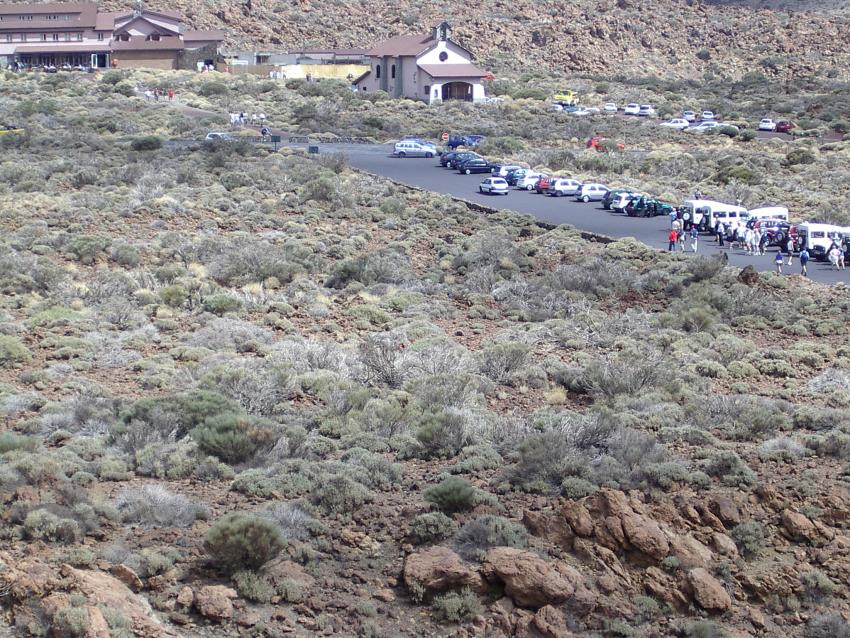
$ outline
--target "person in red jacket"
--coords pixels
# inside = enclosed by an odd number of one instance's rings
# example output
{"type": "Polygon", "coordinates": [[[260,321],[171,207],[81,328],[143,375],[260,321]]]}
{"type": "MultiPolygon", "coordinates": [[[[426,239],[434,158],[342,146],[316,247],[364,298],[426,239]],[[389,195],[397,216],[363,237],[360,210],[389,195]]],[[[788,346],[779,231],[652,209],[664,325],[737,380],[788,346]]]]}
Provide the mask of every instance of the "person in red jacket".
{"type": "Polygon", "coordinates": [[[668,237],[669,242],[668,247],[668,251],[675,251],[677,245],[678,235],[678,231],[674,228],[670,230],[668,237]]]}

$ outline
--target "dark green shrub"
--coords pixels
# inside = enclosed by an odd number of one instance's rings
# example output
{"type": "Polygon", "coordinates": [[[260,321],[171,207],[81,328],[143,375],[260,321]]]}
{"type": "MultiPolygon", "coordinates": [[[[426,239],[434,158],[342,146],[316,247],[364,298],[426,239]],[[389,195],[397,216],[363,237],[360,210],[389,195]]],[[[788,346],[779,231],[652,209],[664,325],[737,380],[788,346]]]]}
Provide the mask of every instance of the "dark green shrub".
{"type": "Polygon", "coordinates": [[[229,513],[215,522],[208,531],[205,540],[205,548],[212,562],[227,574],[246,569],[255,571],[282,551],[286,545],[277,526],[269,520],[251,515],[239,513],[229,513]]]}
{"type": "Polygon", "coordinates": [[[24,450],[25,451],[34,451],[39,446],[39,440],[35,437],[21,435],[11,432],[2,432],[0,435],[0,455],[10,451],[24,450]]]}
{"type": "Polygon", "coordinates": [[[411,531],[419,543],[425,543],[438,542],[454,535],[457,530],[457,525],[453,520],[441,512],[433,512],[420,515],[415,518],[411,527],[411,531]]]}
{"type": "Polygon", "coordinates": [[[476,489],[464,479],[454,476],[449,476],[437,485],[427,488],[423,495],[426,500],[435,504],[442,512],[455,512],[471,510],[476,505],[476,489]]]}
{"type": "Polygon", "coordinates": [[[107,237],[96,235],[81,235],[73,238],[69,243],[66,250],[76,259],[85,264],[92,264],[100,256],[105,256],[106,252],[111,244],[111,240],[107,237]]]}
{"type": "Polygon", "coordinates": [[[832,597],[835,592],[836,584],[827,576],[821,572],[817,571],[813,571],[805,574],[800,578],[804,588],[803,595],[805,600],[811,603],[819,604],[832,597]]]}
{"type": "Polygon", "coordinates": [[[117,429],[116,435],[122,433],[131,422],[138,421],[145,423],[154,428],[159,422],[164,422],[164,427],[172,427],[171,420],[176,421],[177,429],[174,433],[175,439],[181,439],[191,430],[201,424],[209,417],[223,413],[231,413],[237,410],[236,405],[219,393],[203,390],[195,390],[185,393],[140,399],[120,415],[121,424],[117,429]]]}
{"type": "Polygon", "coordinates": [[[735,541],[744,556],[751,557],[758,555],[764,547],[765,543],[765,537],[764,526],[760,523],[753,521],[749,521],[738,525],[732,530],[731,535],[735,541]]]}
{"type": "Polygon", "coordinates": [[[271,446],[275,439],[275,432],[272,423],[251,416],[233,413],[227,413],[209,417],[199,426],[192,431],[192,436],[201,451],[214,456],[227,463],[233,464],[248,461],[260,450],[271,446]]]}
{"type": "Polygon", "coordinates": [[[787,154],[783,162],[786,166],[790,166],[802,164],[810,164],[814,163],[816,159],[813,153],[807,149],[799,148],[791,151],[787,154]]]}
{"type": "Polygon", "coordinates": [[[14,367],[29,362],[32,357],[31,353],[20,338],[10,335],[0,335],[0,368],[7,368],[14,367]]]}
{"type": "Polygon", "coordinates": [[[153,151],[162,148],[163,142],[161,138],[153,135],[138,137],[133,139],[131,143],[132,150],[137,151],[153,151]]]}
{"type": "Polygon", "coordinates": [[[205,82],[198,90],[198,94],[205,97],[208,97],[216,95],[223,95],[229,92],[226,84],[216,81],[211,81],[209,82],[205,82]]]}
{"type": "Polygon", "coordinates": [[[829,614],[821,614],[815,615],[810,618],[806,629],[805,638],[850,638],[850,626],[839,613],[831,613],[829,614]]]}
{"type": "Polygon", "coordinates": [[[477,595],[468,588],[465,588],[458,592],[451,592],[437,596],[432,600],[432,608],[439,619],[446,622],[457,623],[468,621],[479,615],[483,612],[483,608],[477,597],[477,595]]]}
{"type": "Polygon", "coordinates": [[[241,300],[232,296],[225,294],[215,294],[204,298],[203,303],[204,309],[209,312],[219,315],[239,310],[242,306],[241,300]]]}
{"type": "Polygon", "coordinates": [[[414,425],[416,438],[421,446],[418,451],[419,456],[426,459],[455,457],[469,442],[464,416],[457,411],[440,410],[434,411],[429,410],[421,414],[414,425]]]}
{"type": "Polygon", "coordinates": [[[274,587],[267,578],[252,571],[244,570],[233,574],[232,579],[236,587],[238,594],[243,598],[250,601],[263,604],[269,603],[276,592],[274,587]]]}
{"type": "Polygon", "coordinates": [[[349,514],[364,504],[373,501],[374,495],[364,485],[345,475],[320,476],[317,483],[311,493],[311,500],[326,514],[349,514]]]}
{"type": "Polygon", "coordinates": [[[739,132],[738,137],[741,141],[748,142],[754,140],[757,136],[757,132],[750,129],[746,129],[739,132]]]}
{"type": "Polygon", "coordinates": [[[718,134],[733,138],[739,134],[739,130],[737,127],[729,125],[722,125],[716,129],[718,134]]]}
{"type": "Polygon", "coordinates": [[[468,560],[480,560],[488,550],[494,547],[503,547],[526,548],[528,543],[528,535],[525,527],[500,516],[486,515],[463,524],[455,537],[454,546],[458,554],[468,560]]]}

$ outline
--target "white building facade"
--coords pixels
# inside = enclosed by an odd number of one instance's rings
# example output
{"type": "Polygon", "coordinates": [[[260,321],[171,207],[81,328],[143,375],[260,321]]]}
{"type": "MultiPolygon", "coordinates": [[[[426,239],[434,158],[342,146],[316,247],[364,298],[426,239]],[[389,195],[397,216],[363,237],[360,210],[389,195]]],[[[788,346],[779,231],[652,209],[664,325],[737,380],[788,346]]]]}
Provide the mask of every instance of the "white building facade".
{"type": "Polygon", "coordinates": [[[422,100],[430,104],[441,103],[448,100],[480,102],[486,99],[483,79],[487,74],[472,63],[473,53],[452,40],[450,26],[443,22],[428,36],[399,36],[377,45],[369,51],[370,70],[354,81],[354,87],[359,91],[386,91],[390,96],[422,100]]]}

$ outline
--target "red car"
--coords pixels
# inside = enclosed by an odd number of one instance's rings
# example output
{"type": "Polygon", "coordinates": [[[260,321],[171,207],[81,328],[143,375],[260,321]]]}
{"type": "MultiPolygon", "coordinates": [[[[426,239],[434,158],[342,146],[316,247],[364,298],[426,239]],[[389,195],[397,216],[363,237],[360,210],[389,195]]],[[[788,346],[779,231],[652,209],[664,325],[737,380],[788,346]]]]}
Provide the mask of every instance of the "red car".
{"type": "Polygon", "coordinates": [[[555,178],[550,176],[543,175],[537,182],[535,186],[535,189],[538,194],[543,194],[547,192],[547,190],[555,178]]]}
{"type": "Polygon", "coordinates": [[[776,123],[775,131],[779,133],[791,133],[792,129],[796,128],[796,125],[790,121],[783,120],[776,123]]]}

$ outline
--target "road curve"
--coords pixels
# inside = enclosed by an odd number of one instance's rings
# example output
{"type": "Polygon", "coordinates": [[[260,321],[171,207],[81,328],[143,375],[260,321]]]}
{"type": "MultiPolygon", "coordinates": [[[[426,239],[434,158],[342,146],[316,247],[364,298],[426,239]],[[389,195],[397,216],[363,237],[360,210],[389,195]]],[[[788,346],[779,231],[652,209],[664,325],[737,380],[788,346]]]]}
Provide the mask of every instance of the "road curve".
{"type": "MultiPolygon", "coordinates": [[[[556,224],[569,224],[579,229],[617,238],[632,237],[652,247],[666,250],[669,221],[668,217],[634,218],[602,209],[599,203],[580,203],[571,198],[557,198],[514,190],[507,196],[479,194],[477,188],[484,175],[464,175],[440,167],[436,159],[395,158],[391,156],[392,145],[360,145],[318,144],[320,153],[340,152],[346,154],[351,166],[413,186],[458,197],[495,208],[528,214],[541,221],[556,224]]],[[[748,256],[741,249],[719,248],[716,242],[707,235],[700,235],[698,252],[711,254],[724,249],[729,257],[729,263],[738,267],[752,265],[759,271],[773,271],[776,249],[770,249],[766,256],[748,256]]],[[[812,280],[824,283],[850,282],[850,270],[840,272],[832,270],[829,264],[812,261],[809,265],[809,275],[812,280]]],[[[795,256],[792,267],[782,266],[785,273],[799,274],[800,270],[798,260],[795,256]]]]}

